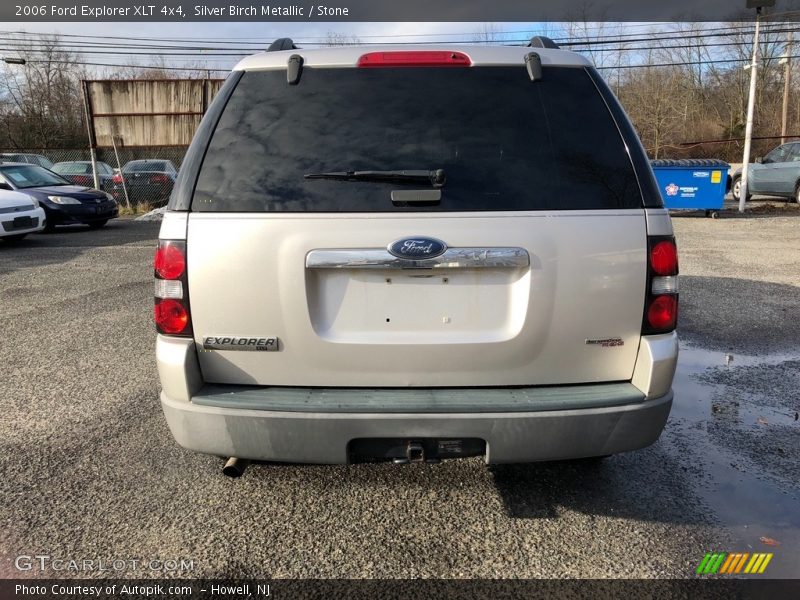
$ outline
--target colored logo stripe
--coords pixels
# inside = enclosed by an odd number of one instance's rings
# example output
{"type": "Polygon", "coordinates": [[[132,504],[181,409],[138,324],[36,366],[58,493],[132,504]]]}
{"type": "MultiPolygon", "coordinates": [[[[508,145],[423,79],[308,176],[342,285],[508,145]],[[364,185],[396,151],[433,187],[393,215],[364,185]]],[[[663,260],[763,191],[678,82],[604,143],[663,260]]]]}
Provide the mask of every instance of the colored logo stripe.
{"type": "Polygon", "coordinates": [[[726,553],[707,553],[701,562],[696,572],[699,574],[712,574],[716,573],[726,556],[726,553]]]}
{"type": "Polygon", "coordinates": [[[711,554],[707,553],[704,557],[701,562],[697,568],[696,573],[700,574],[704,573],[704,570],[710,560],[711,554]]]}
{"type": "Polygon", "coordinates": [[[755,553],[751,555],[750,553],[707,553],[698,566],[696,572],[698,574],[736,574],[740,573],[751,574],[760,574],[764,572],[766,567],[773,557],[773,553],[755,553]]]}
{"type": "Polygon", "coordinates": [[[722,572],[727,573],[735,573],[742,565],[748,554],[739,553],[735,553],[732,555],[732,559],[727,569],[722,572]]]}
{"type": "Polygon", "coordinates": [[[741,570],[743,566],[749,555],[749,553],[744,553],[742,554],[741,554],[740,558],[733,572],[738,574],[741,570]]]}
{"type": "Polygon", "coordinates": [[[746,573],[763,573],[767,563],[770,561],[773,555],[765,553],[760,553],[758,554],[754,554],[744,571],[746,573]]]}
{"type": "Polygon", "coordinates": [[[735,559],[738,555],[736,553],[732,553],[728,555],[728,556],[719,572],[722,573],[730,573],[730,567],[735,563],[735,559]]]}
{"type": "Polygon", "coordinates": [[[759,568],[758,572],[759,574],[763,573],[766,568],[767,565],[771,560],[773,556],[773,553],[768,553],[765,557],[759,568]]]}
{"type": "Polygon", "coordinates": [[[752,555],[752,557],[745,568],[743,572],[749,575],[755,566],[757,569],[758,564],[762,561],[763,556],[757,553],[752,555]]]}
{"type": "Polygon", "coordinates": [[[726,553],[720,553],[716,560],[711,567],[709,572],[712,574],[718,573],[717,572],[722,565],[724,560],[726,556],[726,553]]]}

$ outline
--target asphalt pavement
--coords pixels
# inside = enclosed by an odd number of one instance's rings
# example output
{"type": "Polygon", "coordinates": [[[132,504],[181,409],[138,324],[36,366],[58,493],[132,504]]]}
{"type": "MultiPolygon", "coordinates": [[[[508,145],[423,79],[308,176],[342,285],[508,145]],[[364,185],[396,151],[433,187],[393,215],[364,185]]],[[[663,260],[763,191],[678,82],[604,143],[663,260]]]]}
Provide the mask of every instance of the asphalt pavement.
{"type": "Polygon", "coordinates": [[[186,452],[172,440],[160,410],[152,323],[152,257],[159,224],[118,219],[99,232],[81,228],[30,237],[18,245],[0,247],[0,577],[211,577],[215,576],[379,578],[440,577],[690,577],[707,551],[775,552],[765,576],[796,576],[800,557],[800,494],[798,490],[800,323],[800,211],[740,218],[679,217],[674,220],[681,257],[681,331],[683,346],[673,413],[661,439],[650,448],[602,460],[488,467],[477,458],[434,465],[365,465],[343,466],[252,465],[240,480],[223,477],[221,459],[186,452]],[[65,560],[126,561],[119,570],[19,569],[17,557],[38,554],[65,560]]]}

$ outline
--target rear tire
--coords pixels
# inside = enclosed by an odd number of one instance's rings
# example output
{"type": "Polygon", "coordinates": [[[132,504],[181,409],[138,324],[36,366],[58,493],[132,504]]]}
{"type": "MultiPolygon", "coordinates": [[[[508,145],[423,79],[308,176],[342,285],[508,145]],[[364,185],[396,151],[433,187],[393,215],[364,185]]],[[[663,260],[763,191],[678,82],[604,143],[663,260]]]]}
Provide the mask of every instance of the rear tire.
{"type": "Polygon", "coordinates": [[[796,204],[800,204],[800,182],[798,182],[795,187],[794,194],[791,200],[793,202],[796,204]]]}
{"type": "Polygon", "coordinates": [[[108,221],[107,218],[106,220],[96,221],[87,224],[92,229],[99,229],[106,225],[108,221]]]}
{"type": "MultiPolygon", "coordinates": [[[[731,191],[733,197],[737,202],[740,200],[741,180],[741,176],[739,175],[732,180],[731,191]]],[[[745,198],[746,203],[750,201],[753,196],[748,192],[745,198]]]]}

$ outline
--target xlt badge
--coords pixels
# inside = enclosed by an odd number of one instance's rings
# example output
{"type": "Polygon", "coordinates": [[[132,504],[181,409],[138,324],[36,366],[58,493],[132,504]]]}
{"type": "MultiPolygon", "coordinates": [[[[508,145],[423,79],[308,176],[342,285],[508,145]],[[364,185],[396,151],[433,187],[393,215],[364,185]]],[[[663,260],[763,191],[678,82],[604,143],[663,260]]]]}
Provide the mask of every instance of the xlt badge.
{"type": "Polygon", "coordinates": [[[208,336],[203,339],[203,350],[255,351],[278,351],[280,346],[279,339],[273,336],[267,337],[242,337],[232,336],[228,337],[218,336],[208,336]]]}

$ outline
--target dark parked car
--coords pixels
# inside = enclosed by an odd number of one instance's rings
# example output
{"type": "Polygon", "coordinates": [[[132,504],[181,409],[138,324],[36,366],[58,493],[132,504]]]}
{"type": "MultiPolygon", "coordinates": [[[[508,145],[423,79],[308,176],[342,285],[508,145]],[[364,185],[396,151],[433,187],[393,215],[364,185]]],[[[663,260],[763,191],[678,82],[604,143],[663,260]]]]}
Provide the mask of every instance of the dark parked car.
{"type": "MultiPolygon", "coordinates": [[[[749,165],[747,193],[747,201],[754,194],[761,194],[771,196],[782,196],[794,202],[800,202],[800,142],[791,142],[777,147],[772,150],[754,164],[749,165]]],[[[741,189],[741,167],[732,175],[732,193],[735,200],[739,201],[741,189]]]]}
{"type": "MultiPolygon", "coordinates": [[[[57,163],[50,169],[54,172],[62,176],[75,184],[90,187],[94,187],[94,180],[91,161],[70,161],[57,163]]],[[[98,177],[101,190],[109,192],[113,190],[113,180],[114,170],[111,166],[104,162],[97,162],[98,177]]]]}
{"type": "Polygon", "coordinates": [[[7,162],[12,162],[32,164],[41,166],[48,169],[52,169],[53,163],[47,157],[38,154],[24,153],[4,153],[0,155],[0,161],[7,162]]]}
{"type": "Polygon", "coordinates": [[[93,228],[99,228],[106,224],[108,220],[118,216],[118,205],[110,194],[84,186],[75,185],[58,174],[37,165],[18,163],[0,163],[0,189],[24,192],[38,201],[46,216],[46,229],[52,230],[54,226],[61,224],[86,224],[93,228]]]}
{"type": "Polygon", "coordinates": [[[171,161],[159,159],[144,159],[127,162],[122,168],[121,173],[117,173],[112,177],[114,185],[112,193],[117,201],[124,201],[123,177],[129,200],[134,203],[146,202],[155,205],[167,203],[172,191],[177,174],[177,170],[171,161]]]}

